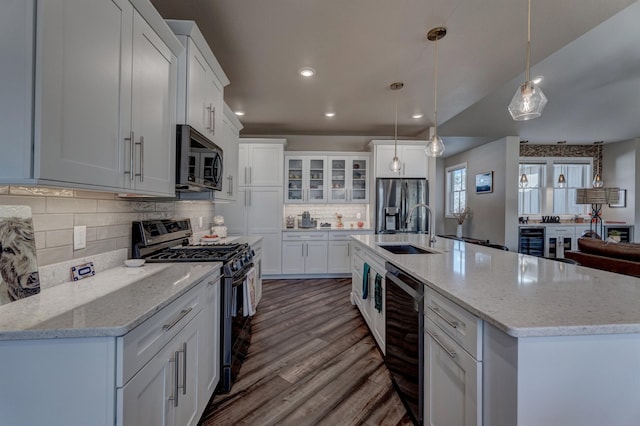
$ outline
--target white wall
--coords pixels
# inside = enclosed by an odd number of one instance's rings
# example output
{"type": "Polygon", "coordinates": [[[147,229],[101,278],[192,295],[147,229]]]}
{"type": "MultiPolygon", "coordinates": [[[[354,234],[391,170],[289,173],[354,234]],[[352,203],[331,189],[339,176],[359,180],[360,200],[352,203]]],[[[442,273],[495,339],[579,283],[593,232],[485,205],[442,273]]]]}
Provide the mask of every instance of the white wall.
{"type": "Polygon", "coordinates": [[[0,186],[0,205],[26,205],[31,206],[36,244],[38,265],[42,266],[94,255],[124,248],[130,249],[132,222],[138,220],[177,217],[190,217],[194,231],[205,230],[212,221],[214,214],[214,204],[210,201],[152,201],[119,199],[116,194],[90,191],[36,187],[0,186]],[[77,225],[85,225],[87,229],[87,248],[73,251],[73,228],[77,225]],[[199,228],[197,220],[203,217],[203,229],[199,228]]]}
{"type": "MultiPolygon", "coordinates": [[[[468,237],[489,240],[493,243],[503,244],[513,251],[517,251],[517,206],[517,186],[519,147],[519,137],[506,137],[445,159],[438,182],[446,182],[445,167],[467,162],[467,204],[472,212],[471,217],[467,219],[463,225],[463,234],[468,237]],[[475,176],[480,173],[493,171],[493,192],[481,194],[475,193],[475,176]]],[[[440,216],[444,223],[443,234],[455,234],[457,223],[455,219],[450,219],[440,216]]],[[[444,206],[444,192],[440,203],[444,206]]]]}

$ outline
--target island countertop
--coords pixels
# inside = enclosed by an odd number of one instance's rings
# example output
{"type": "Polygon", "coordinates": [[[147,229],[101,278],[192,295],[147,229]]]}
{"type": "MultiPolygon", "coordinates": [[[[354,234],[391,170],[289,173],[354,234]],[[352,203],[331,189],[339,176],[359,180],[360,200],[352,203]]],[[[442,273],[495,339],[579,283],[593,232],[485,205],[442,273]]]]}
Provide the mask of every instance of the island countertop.
{"type": "Polygon", "coordinates": [[[409,273],[434,290],[513,337],[560,336],[631,333],[640,333],[640,279],[633,277],[516,253],[504,251],[440,237],[433,248],[428,248],[428,235],[404,234],[390,235],[357,235],[351,237],[381,257],[409,273]],[[434,252],[430,254],[394,254],[379,247],[380,243],[409,243],[434,252]]]}
{"type": "Polygon", "coordinates": [[[205,277],[219,270],[222,264],[218,261],[204,263],[149,263],[137,268],[117,267],[101,272],[94,276],[75,282],[68,282],[42,291],[36,295],[0,306],[0,340],[42,339],[55,338],[117,336],[124,335],[190,289],[205,277]]]}

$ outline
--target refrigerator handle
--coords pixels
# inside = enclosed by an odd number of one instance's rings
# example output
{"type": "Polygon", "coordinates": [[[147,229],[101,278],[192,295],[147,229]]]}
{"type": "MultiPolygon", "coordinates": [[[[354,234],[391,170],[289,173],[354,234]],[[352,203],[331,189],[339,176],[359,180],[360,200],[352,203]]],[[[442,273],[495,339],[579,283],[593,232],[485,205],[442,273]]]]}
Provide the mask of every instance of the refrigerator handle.
{"type": "Polygon", "coordinates": [[[405,231],[407,227],[406,220],[408,212],[407,199],[408,192],[407,181],[405,180],[400,180],[401,205],[401,209],[399,217],[400,221],[400,230],[405,231]]]}

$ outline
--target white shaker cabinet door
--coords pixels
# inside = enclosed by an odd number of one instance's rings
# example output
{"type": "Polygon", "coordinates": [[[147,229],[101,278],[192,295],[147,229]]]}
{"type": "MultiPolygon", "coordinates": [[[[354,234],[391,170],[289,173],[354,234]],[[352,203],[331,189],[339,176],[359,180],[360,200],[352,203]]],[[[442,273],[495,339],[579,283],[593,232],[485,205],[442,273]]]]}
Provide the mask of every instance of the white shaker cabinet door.
{"type": "Polygon", "coordinates": [[[134,180],[135,189],[142,189],[149,192],[171,195],[175,194],[175,112],[177,61],[170,50],[140,15],[136,12],[134,16],[132,79],[131,125],[130,129],[133,139],[134,149],[129,151],[134,153],[133,162],[129,156],[129,165],[133,164],[134,180]]]}
{"type": "Polygon", "coordinates": [[[302,241],[282,241],[282,274],[301,274],[305,272],[305,255],[306,243],[302,241]]]}
{"type": "Polygon", "coordinates": [[[422,145],[406,145],[402,146],[402,153],[403,157],[401,159],[403,165],[402,174],[404,178],[427,178],[427,169],[428,161],[425,149],[426,145],[420,144],[422,145]]]}
{"type": "Polygon", "coordinates": [[[328,253],[328,241],[306,241],[305,272],[310,274],[319,273],[327,273],[328,253]]]}
{"type": "Polygon", "coordinates": [[[188,67],[189,71],[188,82],[188,123],[199,132],[210,138],[211,122],[211,117],[208,113],[207,106],[206,92],[207,88],[207,76],[209,67],[202,54],[194,44],[190,41],[188,55],[188,67]]]}
{"type": "Polygon", "coordinates": [[[76,182],[107,187],[122,187],[124,181],[122,151],[126,146],[120,135],[120,110],[128,109],[127,102],[130,82],[132,7],[127,0],[49,0],[38,3],[38,17],[41,27],[36,61],[40,64],[36,77],[37,96],[36,103],[36,140],[40,139],[40,153],[36,152],[36,177],[65,182],[76,182]]]}

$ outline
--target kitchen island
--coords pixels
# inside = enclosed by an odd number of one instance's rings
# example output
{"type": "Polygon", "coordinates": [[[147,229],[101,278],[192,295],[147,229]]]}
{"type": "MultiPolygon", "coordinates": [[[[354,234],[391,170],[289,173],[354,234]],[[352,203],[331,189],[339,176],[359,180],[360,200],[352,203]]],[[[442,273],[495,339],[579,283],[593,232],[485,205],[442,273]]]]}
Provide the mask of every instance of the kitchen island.
{"type": "MultiPolygon", "coordinates": [[[[432,248],[428,248],[428,235],[353,235],[353,240],[364,250],[394,265],[425,285],[425,324],[433,325],[427,300],[442,300],[478,319],[477,354],[464,345],[458,350],[457,359],[469,352],[477,364],[475,391],[469,393],[470,373],[459,365],[447,372],[454,379],[448,387],[433,383],[443,376],[430,376],[435,345],[430,337],[425,337],[425,425],[433,420],[430,400],[439,400],[438,389],[446,388],[448,404],[452,410],[464,411],[464,425],[601,425],[606,424],[625,425],[640,424],[640,279],[442,238],[432,248]],[[380,247],[379,243],[392,244],[410,244],[428,250],[429,254],[394,254],[380,247]],[[461,398],[457,407],[454,396],[460,390],[461,398]]],[[[467,323],[457,322],[458,331],[467,323]]],[[[456,359],[456,351],[450,351],[451,358],[456,359]]]]}

